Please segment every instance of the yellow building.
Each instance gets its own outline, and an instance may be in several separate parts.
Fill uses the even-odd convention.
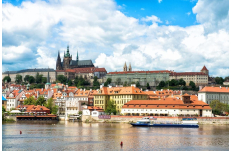
[[[103,108],[105,111],[107,104],[108,100],[112,100],[116,106],[117,111],[120,112],[123,105],[131,100],[143,100],[147,99],[147,94],[138,88],[134,86],[126,87],[113,87],[109,86],[111,87],[103,87],[100,89],[98,91],[94,96],[94,106]]]

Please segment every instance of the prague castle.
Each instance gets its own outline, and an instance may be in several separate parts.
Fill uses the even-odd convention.
[[[94,67],[94,63],[93,65],[92,60],[79,60],[78,55],[78,51],[77,54],[76,60],[72,60],[72,55],[70,55],[69,50],[69,46],[67,46],[67,49],[66,54],[64,51],[64,55],[63,62],[61,62],[60,54],[58,51],[58,55],[56,63],[56,70],[63,70],[77,68],[83,68]]]

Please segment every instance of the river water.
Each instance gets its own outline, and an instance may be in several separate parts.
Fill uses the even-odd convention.
[[[111,123],[90,123],[92,124],[62,121],[48,124],[42,123],[3,123],[2,128],[2,150],[103,150],[107,151],[120,150],[132,150],[130,151],[139,150],[211,150],[229,150],[229,125],[202,125],[198,128],[157,128],[153,127],[147,128],[143,127],[133,127],[129,124]],[[121,141],[123,141],[124,146],[120,146]],[[20,135],[20,130],[23,133]]]

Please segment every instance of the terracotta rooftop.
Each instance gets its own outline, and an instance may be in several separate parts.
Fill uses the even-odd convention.
[[[201,70],[201,71],[205,70],[208,71],[208,70],[205,65],[204,65],[202,69]]]
[[[170,73],[170,71],[168,70],[161,70],[157,71],[128,71],[114,72],[110,72],[107,74],[123,74],[136,73]]]
[[[229,93],[229,87],[209,87],[208,86],[204,87],[201,91],[200,89],[199,93],[202,92],[216,92],[225,93]]]
[[[142,92],[139,88],[131,86],[129,87],[114,87],[108,88],[110,87],[104,87],[99,90],[98,93],[94,94],[97,95],[115,95],[119,94],[117,95],[126,94],[134,94],[147,95],[146,92],[145,94],[143,90]]]

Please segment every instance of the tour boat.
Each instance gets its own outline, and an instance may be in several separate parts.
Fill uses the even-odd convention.
[[[156,118],[154,118],[144,117],[140,120],[139,120],[135,123],[131,123],[132,126],[149,127],[171,127],[188,128],[199,128],[198,121],[182,121],[178,122],[170,121],[156,121],[152,120]]]

